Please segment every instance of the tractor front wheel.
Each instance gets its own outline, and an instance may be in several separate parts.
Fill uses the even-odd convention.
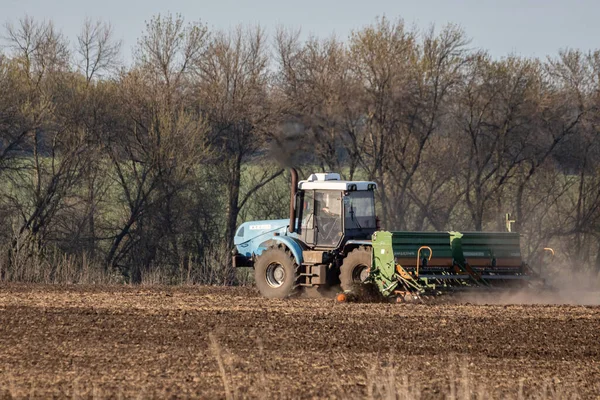
[[[371,248],[364,247],[360,247],[355,249],[346,256],[340,268],[340,282],[342,290],[347,291],[351,290],[356,286],[361,284],[368,278],[371,264]]]
[[[287,248],[283,245],[271,246],[261,254],[257,259],[255,265],[255,278],[256,286],[263,296],[270,298],[283,298],[288,297],[296,293],[297,287],[297,271],[298,267],[293,257]]]

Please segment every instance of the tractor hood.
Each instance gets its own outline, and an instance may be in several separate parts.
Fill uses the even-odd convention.
[[[246,256],[250,256],[254,253],[256,254],[260,245],[277,234],[283,236],[298,236],[294,234],[290,234],[287,230],[289,223],[289,219],[281,219],[277,220],[267,220],[246,222],[240,225],[234,238],[234,243],[239,253]]]

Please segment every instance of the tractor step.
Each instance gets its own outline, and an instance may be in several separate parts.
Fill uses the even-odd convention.
[[[322,264],[320,265],[305,265],[303,266],[306,272],[302,272],[297,275],[300,279],[300,286],[308,286],[321,285],[326,283],[327,266]]]

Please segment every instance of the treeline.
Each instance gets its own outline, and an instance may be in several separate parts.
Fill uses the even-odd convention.
[[[600,268],[600,52],[561,51],[557,57],[542,60],[511,56],[497,60],[480,50],[471,48],[464,32],[454,25],[423,31],[408,28],[399,20],[380,19],[355,31],[346,39],[310,37],[304,41],[298,32],[282,28],[269,38],[260,27],[211,32],[205,25],[169,15],[152,18],[139,40],[131,67],[120,62],[121,47],[108,24],[86,21],[75,43],[69,43],[53,24],[26,18],[6,25],[0,63],[0,280],[84,281],[119,280],[136,283],[156,277],[161,282],[234,283],[237,279],[228,262],[235,228],[242,220],[286,217],[289,166],[299,167],[302,177],[313,171],[340,171],[345,178],[377,180],[379,211],[385,229],[420,230],[505,230],[505,212],[515,218],[514,229],[523,233],[523,251],[531,262],[545,246],[553,246],[570,268]]]

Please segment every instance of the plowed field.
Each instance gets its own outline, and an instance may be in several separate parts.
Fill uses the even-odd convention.
[[[103,287],[10,285],[0,287],[0,397],[65,398],[316,398],[391,398],[390,393],[426,398],[443,398],[455,394],[459,397],[468,392],[479,398],[513,398],[534,396],[600,398],[600,307],[580,306],[436,304],[432,305],[365,303],[336,304],[330,299],[265,300],[252,289],[211,287]]]

